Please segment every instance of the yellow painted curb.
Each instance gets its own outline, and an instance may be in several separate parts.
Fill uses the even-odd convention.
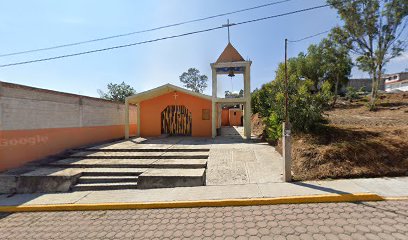
[[[406,197],[384,197],[384,200],[389,201],[401,201],[408,200],[408,196]]]
[[[0,212],[24,212],[47,211],[85,211],[108,210],[118,210],[141,209],[175,208],[207,207],[247,206],[254,205],[294,204],[309,203],[349,202],[368,201],[383,201],[385,199],[375,194],[367,193],[359,193],[355,194],[337,194],[321,195],[299,196],[286,197],[268,198],[238,199],[213,200],[191,201],[154,202],[117,203],[78,204],[67,204],[45,205],[31,205],[9,206],[0,206]]]

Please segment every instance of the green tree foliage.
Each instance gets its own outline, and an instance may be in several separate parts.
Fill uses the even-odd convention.
[[[349,49],[345,45],[345,44],[337,34],[337,28],[334,28],[328,38],[323,39],[319,45],[320,49],[322,49],[323,62],[321,67],[324,71],[325,79],[331,83],[334,88],[334,96],[332,104],[334,106],[336,102],[338,93],[339,86],[347,84],[353,65],[352,60],[349,54]]]
[[[282,127],[283,129],[282,123],[282,119],[280,119],[276,113],[272,113],[270,116],[264,119],[265,124],[267,127],[265,128],[266,140],[271,141],[275,141],[279,139],[282,135]]]
[[[324,39],[318,44],[309,45],[307,54],[304,53],[300,53],[297,58],[298,65],[296,69],[298,75],[313,82],[314,91],[318,91],[324,81],[328,81],[332,84],[335,95],[337,95],[339,85],[347,83],[353,65],[349,54],[349,50],[333,31],[329,36],[330,37]]]
[[[259,108],[261,107],[260,96],[261,91],[257,88],[251,93],[251,104],[252,112],[255,113],[260,113],[261,109]]]
[[[244,97],[244,91],[242,88],[239,92],[239,97]]]
[[[289,103],[288,112],[290,121],[295,132],[307,132],[312,130],[321,122],[323,118],[322,114],[332,97],[331,86],[328,80],[322,83],[320,89],[317,93],[311,93],[315,82],[309,79],[305,79],[300,75],[301,61],[299,58],[292,58],[288,60],[288,89]],[[252,98],[253,109],[254,113],[258,113],[264,118],[266,126],[265,132],[267,140],[277,140],[281,135],[282,126],[285,116],[285,96],[284,65],[282,62],[278,67],[275,80],[262,86],[260,90],[255,92]]]
[[[134,95],[136,92],[132,87],[124,82],[120,84],[109,83],[107,86],[108,92],[106,93],[99,89],[98,90],[100,97],[101,98],[114,101],[121,102],[125,102],[125,98],[129,96]]]
[[[229,91],[225,91],[225,98],[242,98],[244,95],[244,91],[241,89],[239,92],[239,93]]]
[[[182,73],[182,74],[179,78],[182,83],[183,83],[185,87],[195,92],[197,92],[201,93],[204,91],[207,86],[208,77],[205,75],[200,75],[200,71],[198,69],[194,68],[189,68],[187,72]]]
[[[408,7],[407,0],[328,0],[328,3],[332,5],[338,12],[344,23],[343,27],[336,30],[344,40],[348,40],[348,45],[358,56],[357,61],[357,65],[360,69],[369,73],[372,79],[372,89],[371,98],[369,106],[371,110],[375,109],[375,105],[380,81],[386,64],[393,58],[400,55],[403,51],[404,43],[398,39],[404,32],[407,23]]]
[[[313,82],[314,90],[318,90],[319,84],[322,82],[325,75],[325,70],[326,70],[323,66],[324,61],[323,50],[319,45],[312,44],[308,48],[307,54],[301,53],[298,56],[297,60],[299,63],[298,67],[296,68],[299,75],[306,79],[308,79]]]
[[[354,100],[358,99],[358,95],[357,91],[354,87],[350,86],[348,87],[347,87],[345,96],[347,100],[349,100],[351,102]]]
[[[336,101],[339,86],[347,83],[353,65],[349,53],[349,48],[345,47],[342,38],[339,38],[335,29],[330,33],[328,38],[323,39],[319,44],[309,45],[307,54],[301,53],[296,57],[288,60],[288,71],[289,119],[292,124],[294,131],[306,132],[311,130],[322,121],[323,111]],[[284,81],[284,64],[280,64],[276,74],[276,80],[262,86],[260,90],[257,89],[253,92],[251,97],[253,113],[259,113],[264,119],[266,126],[266,136],[268,140],[275,140],[281,136],[281,125],[284,119],[285,90]]]

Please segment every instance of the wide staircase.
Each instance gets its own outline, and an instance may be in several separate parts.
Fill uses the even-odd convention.
[[[47,167],[80,169],[81,174],[77,179],[71,189],[75,191],[111,190],[128,189],[139,189],[173,187],[181,187],[200,186],[205,185],[205,174],[209,153],[209,149],[203,148],[133,148],[126,149],[86,148],[72,150],[63,155],[60,160],[45,164]]]

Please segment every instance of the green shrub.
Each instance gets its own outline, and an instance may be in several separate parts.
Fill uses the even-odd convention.
[[[357,91],[354,87],[350,86],[346,88],[346,92],[345,96],[347,100],[351,101],[355,100],[359,98]]]
[[[251,94],[251,104],[252,112],[255,113],[259,113],[260,111],[260,93],[259,89],[255,89]]]
[[[265,118],[264,123],[265,121],[265,132],[266,136],[265,137],[267,141],[275,141],[282,137],[282,125],[281,118],[280,120],[276,113],[272,113],[269,117]]]
[[[333,97],[331,90],[331,86],[329,82],[324,82],[317,93],[312,93],[313,82],[309,80],[303,80],[291,69],[289,63],[289,69],[288,94],[289,100],[288,109],[289,119],[292,125],[293,132],[309,132],[322,122],[323,118],[323,111],[329,107],[329,103]],[[253,107],[254,113],[258,113],[264,117],[265,127],[265,138],[269,141],[275,141],[281,137],[282,131],[282,124],[285,118],[285,84],[283,78],[283,74],[279,71],[283,71],[283,64],[278,68],[277,79],[262,86],[260,90],[256,92],[256,97],[252,97]]]

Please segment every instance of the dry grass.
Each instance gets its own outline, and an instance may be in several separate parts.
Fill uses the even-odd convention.
[[[252,114],[251,123],[252,134],[253,134],[258,137],[262,138],[263,136],[263,132],[265,128],[265,124],[263,122],[261,118],[259,118],[259,114],[257,113],[253,115]]]
[[[326,112],[328,122],[313,134],[300,134],[293,136],[292,153],[293,161],[292,168],[294,180],[312,180],[316,179],[391,176],[399,176],[408,175],[408,93],[388,94],[380,96],[377,112],[368,111],[366,104],[368,99],[364,98],[352,103],[340,100],[334,109]],[[264,127],[255,116],[253,120],[257,133],[261,133]],[[280,141],[275,149],[281,153]]]
[[[327,112],[328,124],[324,126],[315,133],[298,135],[293,137],[293,164],[292,168],[295,180],[305,180],[331,178],[365,177],[386,176],[399,176],[408,174],[408,94],[381,95],[378,111],[369,112],[365,106],[366,99],[351,103],[340,101],[334,109]]]
[[[312,134],[307,134],[294,137],[293,150],[293,164],[292,168],[295,180],[305,180],[329,178],[365,177],[384,176],[396,176],[405,175],[408,171],[408,141],[406,140],[408,136],[408,127],[400,128],[393,128],[383,132],[379,132],[378,129],[355,129],[330,125],[325,129],[324,133],[318,135]]]

